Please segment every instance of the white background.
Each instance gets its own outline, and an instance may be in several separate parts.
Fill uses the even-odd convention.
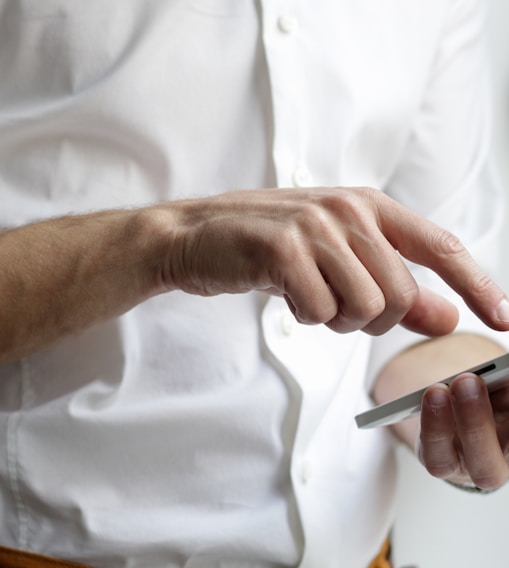
[[[402,469],[396,526],[394,530],[395,567],[442,568],[509,568],[509,485],[489,496],[465,494],[426,474],[407,450],[401,449],[400,456]],[[493,72],[494,102],[494,119],[493,150],[507,202],[504,242],[509,243],[509,16],[509,0],[489,0],[490,8],[487,30]],[[509,248],[505,258],[507,264],[502,282],[509,293]]]

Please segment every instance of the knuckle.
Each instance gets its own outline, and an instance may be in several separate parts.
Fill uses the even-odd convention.
[[[298,322],[303,324],[312,325],[326,323],[334,318],[337,309],[328,302],[317,301],[310,301],[305,305],[299,306],[299,309],[294,310],[294,315]]]
[[[363,201],[372,202],[376,202],[385,197],[388,197],[384,193],[372,187],[368,186],[361,186],[352,188],[351,194],[357,197],[361,197]]]
[[[428,431],[422,429],[420,435],[420,450],[419,454],[420,460],[428,472],[433,476],[439,478],[447,478],[453,476],[459,469],[459,461],[455,455],[450,453],[448,440],[441,434],[435,431]]]
[[[330,225],[330,219],[326,204],[322,199],[312,199],[301,203],[301,207],[300,214],[297,219],[297,223],[306,231],[310,230],[315,231],[317,227],[321,229],[327,229]]]
[[[309,200],[300,202],[298,209],[294,211],[293,215],[285,220],[285,224],[280,232],[283,239],[292,243],[301,245],[306,242],[310,246],[319,239],[323,242],[328,242],[333,238],[334,230],[334,223],[329,212],[325,206],[322,199],[318,199]],[[284,242],[280,242],[281,246],[286,246]]]
[[[356,190],[366,201],[374,205],[378,204],[381,200],[386,199],[390,199],[386,194],[381,191],[371,187],[361,187]]]
[[[493,283],[489,276],[485,274],[480,271],[480,272],[473,280],[470,286],[470,290],[472,291],[473,295],[482,297],[489,291]]]
[[[375,189],[361,187],[363,188],[343,189],[333,194],[325,197],[322,202],[324,207],[332,212],[334,216],[340,219],[347,219],[352,224],[359,226],[365,225],[366,215],[368,210],[373,210],[373,206],[378,193]]]
[[[419,290],[417,285],[413,279],[409,278],[404,282],[399,285],[396,289],[396,293],[391,296],[390,301],[390,308],[394,313],[405,314],[414,305],[418,298],[419,294]]]
[[[482,425],[472,424],[473,425],[464,424],[460,433],[460,437],[463,445],[468,445],[472,447],[481,448],[485,447],[486,443],[486,433],[485,429]],[[474,414],[478,408],[478,404],[472,404],[471,401],[466,400],[461,402],[463,409],[461,410]]]
[[[444,454],[442,455],[433,454],[431,458],[428,451],[423,450],[422,459],[423,464],[428,473],[434,477],[442,479],[454,476],[459,471],[459,464],[457,460],[452,460]]]
[[[457,256],[466,254],[466,250],[458,237],[454,234],[448,231],[438,227],[437,226],[431,236],[431,240],[432,248],[439,254],[445,256]]]
[[[442,445],[447,441],[445,437],[442,433],[432,429],[431,430],[426,428],[421,425],[420,437],[420,441],[422,448],[427,450],[427,453],[431,453],[430,450],[434,450],[436,454],[435,448],[439,448],[441,444]]]
[[[263,255],[268,259],[284,266],[294,263],[296,259],[300,258],[302,254],[302,243],[297,230],[293,227],[289,226],[266,240]]]
[[[328,326],[335,331],[339,333],[348,333],[353,331],[362,329],[368,333],[372,334],[369,330],[369,323],[378,318],[383,313],[385,305],[384,297],[381,294],[373,297],[368,301],[364,301],[353,303],[340,303],[340,308],[336,315],[332,320],[328,321]]]
[[[333,318],[327,321],[327,327],[334,331],[336,333],[343,334],[350,333],[356,331],[360,328],[358,322],[347,319],[342,314],[338,312]]]
[[[363,322],[371,322],[382,314],[386,307],[385,298],[381,292],[377,294],[374,294],[353,306],[350,306],[344,310],[344,314],[347,318],[357,320]]]
[[[377,325],[369,325],[363,328],[364,332],[373,337],[379,337],[383,335],[391,329],[397,324],[393,322],[387,323],[382,325],[377,322]]]
[[[391,198],[386,194],[382,191],[371,187],[363,187],[356,190],[357,194],[366,205],[373,214],[377,217],[383,205],[392,202],[392,198]]]
[[[331,319],[329,310],[319,305],[311,307],[305,314],[297,314],[297,318],[300,323],[311,325],[319,324],[327,322]]]

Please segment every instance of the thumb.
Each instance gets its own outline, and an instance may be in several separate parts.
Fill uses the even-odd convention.
[[[430,337],[445,335],[452,332],[457,325],[459,318],[459,314],[457,308],[450,302],[441,296],[424,287],[420,287],[418,299],[400,322],[401,325],[407,329]]]

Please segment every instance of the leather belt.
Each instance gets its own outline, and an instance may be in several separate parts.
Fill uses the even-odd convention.
[[[0,568],[87,568],[85,565],[28,552],[0,546]],[[391,568],[390,557],[390,543],[388,538],[384,543],[378,555],[370,564],[368,568]]]
[[[392,568],[391,557],[391,551],[390,540],[388,537],[384,542],[378,554],[374,560],[370,564],[368,568]]]
[[[22,551],[0,546],[0,567],[3,568],[87,568],[86,566],[72,562],[49,557],[28,552]]]

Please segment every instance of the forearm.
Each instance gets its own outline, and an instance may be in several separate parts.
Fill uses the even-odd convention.
[[[491,340],[478,335],[458,333],[422,342],[404,351],[392,359],[381,371],[374,387],[373,396],[377,403],[383,403],[457,373],[491,358],[496,357],[504,353],[505,349]],[[419,427],[418,418],[412,418],[399,423],[392,427],[397,436],[411,447],[414,446]]]
[[[150,210],[110,211],[81,216],[73,216],[41,222],[0,233],[0,364],[21,357],[45,346],[69,334],[77,332],[106,319],[123,313],[141,301],[162,290],[161,269],[164,244],[152,220]]]
[[[302,190],[261,190],[230,192],[213,197],[172,202],[134,211],[116,211],[52,220],[0,233],[0,363],[21,357],[55,341],[104,320],[120,314],[156,293],[178,289],[191,294],[210,295],[262,290],[283,295],[299,322],[312,324],[325,323],[336,332],[359,330],[379,335],[399,323],[419,333],[434,336],[450,332],[458,322],[455,306],[428,290],[417,287],[400,256],[431,268],[462,296],[473,312],[488,325],[499,330],[509,329],[509,302],[502,289],[488,278],[455,237],[371,188],[315,188]]]

